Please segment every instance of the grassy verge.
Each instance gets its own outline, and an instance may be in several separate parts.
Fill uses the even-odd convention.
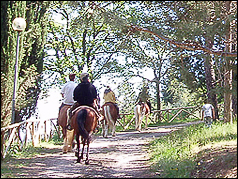
[[[237,121],[235,121],[234,124],[224,123],[218,122],[214,124],[212,128],[206,128],[204,123],[197,125],[192,125],[183,129],[174,132],[169,135],[164,136],[157,139],[151,142],[150,153],[149,151],[151,157],[150,161],[152,164],[153,172],[156,172],[157,176],[163,178],[189,178],[191,173],[199,163],[196,162],[196,158],[199,157],[197,154],[204,146],[213,145],[224,142],[229,141],[237,141]]]
[[[49,141],[51,142],[42,142],[38,145],[35,147],[34,147],[30,144],[25,147],[22,151],[16,151],[12,152],[9,154],[7,154],[5,158],[1,160],[1,178],[17,178],[15,177],[17,173],[21,173],[21,171],[22,169],[19,168],[23,168],[29,166],[29,165],[30,159],[31,159],[40,154],[42,155],[55,153],[61,151],[55,143],[54,141]],[[25,160],[28,159],[29,159],[29,160]]]

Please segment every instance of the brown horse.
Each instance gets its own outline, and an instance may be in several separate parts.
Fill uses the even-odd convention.
[[[64,142],[64,145],[62,150],[64,154],[68,152],[72,151],[72,149],[74,146],[74,140],[72,139],[72,135],[73,131],[70,131],[66,129],[67,121],[67,111],[70,109],[71,105],[64,105],[61,109],[58,116],[58,122],[59,126],[61,126]]]
[[[148,117],[150,113],[150,109],[147,103],[141,102],[141,103],[136,105],[134,109],[135,119],[135,127],[137,131],[141,131],[141,124],[144,117],[145,115],[146,117],[146,122],[145,126],[146,124],[145,128],[147,129],[148,125],[147,127],[148,123]]]
[[[88,157],[89,153],[89,145],[91,140],[91,136],[97,126],[98,121],[98,117],[99,117],[96,111],[92,107],[86,106],[79,106],[79,107],[75,109],[72,113],[73,115],[71,119],[71,125],[74,130],[74,135],[76,135],[77,146],[77,150],[75,153],[75,154],[77,158],[77,162],[80,163],[81,159],[83,159],[83,154],[85,145],[87,145],[87,150],[85,164],[89,164],[89,161]],[[81,153],[81,156],[79,156],[80,146],[80,137],[81,135],[81,140],[83,145]]]
[[[117,118],[118,118],[116,106],[112,103],[110,102],[105,103],[102,107],[102,113],[104,117],[104,120],[102,122],[102,133],[103,137],[107,138],[109,129],[111,129],[113,138],[115,136],[116,122]]]

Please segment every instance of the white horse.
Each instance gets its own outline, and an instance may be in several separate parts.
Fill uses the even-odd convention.
[[[148,105],[149,104],[147,104],[143,102],[141,104],[137,104],[134,108],[135,120],[135,128],[137,131],[141,131],[141,124],[144,117],[146,117],[146,127],[145,127],[147,130],[148,126],[148,117],[150,113],[150,109]]]

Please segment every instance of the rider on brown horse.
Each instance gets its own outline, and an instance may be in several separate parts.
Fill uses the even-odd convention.
[[[92,107],[96,110],[99,116],[101,116],[97,108],[97,96],[98,98],[96,87],[92,84],[90,83],[89,78],[89,74],[87,73],[82,73],[80,77],[81,83],[79,83],[77,87],[74,90],[73,97],[76,102],[73,105],[70,109],[69,113],[69,117],[67,127],[70,131],[72,129],[70,125],[71,121],[72,113],[73,110],[80,106],[84,105]],[[99,120],[101,120],[100,118]]]
[[[106,90],[105,88],[103,99],[104,99],[104,104],[108,102],[110,102],[114,104],[117,110],[118,119],[120,119],[119,110],[119,108],[116,102],[116,100],[115,93],[111,90],[109,86],[108,85]]]
[[[151,104],[148,98],[149,98],[149,96],[148,91],[149,87],[145,85],[144,87],[143,85],[142,91],[139,93],[137,101],[138,101],[137,104],[142,104],[142,102],[147,103],[148,107],[149,105],[150,111],[151,113]]]
[[[73,105],[75,102],[73,98],[73,92],[75,88],[77,85],[78,84],[74,82],[75,78],[76,73],[75,75],[73,72],[73,74],[69,74],[69,77],[70,81],[69,81],[65,84],[61,90],[61,94],[63,98],[63,100],[61,106],[59,108],[59,113],[61,109],[61,108],[66,105]],[[58,120],[57,123],[58,125]]]

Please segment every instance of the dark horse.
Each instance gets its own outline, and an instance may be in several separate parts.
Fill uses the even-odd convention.
[[[148,104],[144,102],[140,102],[142,103],[137,104],[134,109],[135,119],[135,127],[137,131],[141,131],[141,124],[144,117],[145,115],[146,117],[146,127],[145,127],[147,130],[148,121],[148,117],[150,113],[150,108]]]
[[[102,113],[104,117],[104,120],[102,122],[102,133],[103,137],[107,138],[108,132],[110,128],[112,131],[112,135],[114,138],[115,134],[116,124],[117,117],[118,119],[117,109],[115,105],[111,102],[109,102],[105,103],[102,107]]]
[[[61,109],[58,116],[58,123],[60,127],[61,125],[63,137],[64,140],[63,153],[68,153],[66,152],[71,151],[74,146],[74,139],[73,141],[71,133],[73,133],[73,131],[70,131],[66,129],[67,121],[67,111],[70,109],[71,105],[64,105]]]
[[[76,135],[77,146],[77,150],[75,153],[75,154],[77,158],[77,162],[80,163],[81,159],[83,159],[83,154],[85,145],[87,145],[87,150],[85,164],[89,164],[89,158],[88,160],[89,150],[89,145],[91,140],[91,136],[97,126],[98,121],[98,117],[99,117],[96,111],[92,107],[86,106],[81,106],[77,108],[72,112],[73,115],[71,119],[71,125],[74,130],[74,135]],[[81,156],[79,156],[80,146],[80,137],[81,135],[81,140],[83,145],[81,153]]]

